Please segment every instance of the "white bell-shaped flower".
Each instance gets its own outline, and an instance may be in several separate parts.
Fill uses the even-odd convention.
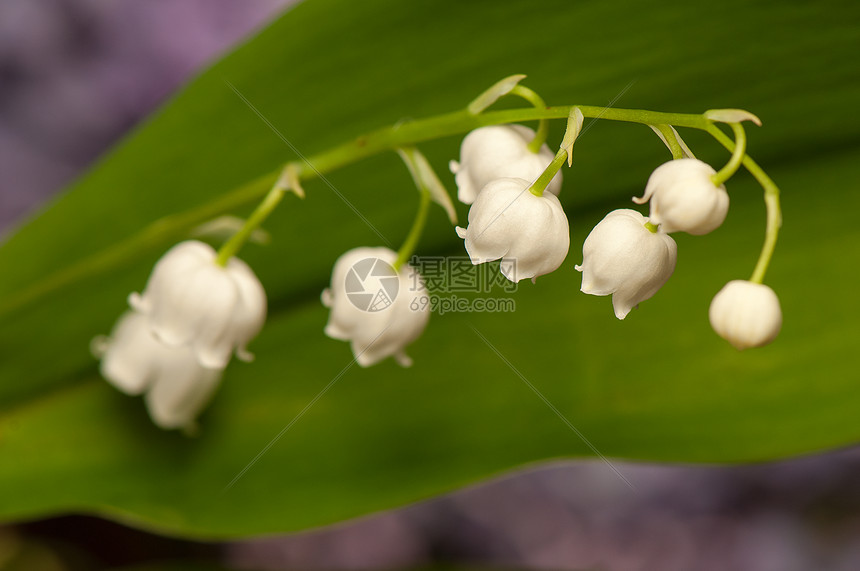
[[[189,428],[200,412],[208,403],[220,383],[223,368],[206,368],[200,364],[192,350],[188,346],[170,347],[161,342],[153,335],[147,316],[130,310],[120,317],[110,337],[97,339],[94,343],[94,351],[101,360],[101,374],[115,387],[126,394],[137,395],[146,392],[145,399],[149,413],[154,423],[164,429]]]
[[[724,185],[716,186],[711,178],[717,173],[709,164],[694,158],[684,158],[667,162],[655,169],[649,178],[643,198],[632,198],[638,204],[642,204],[650,200],[650,221],[667,233],[681,231],[696,235],[707,234],[720,226],[726,217],[729,205],[729,197]]]
[[[129,304],[137,311],[149,317],[149,323],[157,337],[168,346],[189,346],[203,367],[216,368],[226,366],[234,350],[240,359],[249,360],[254,357],[244,348],[259,332],[263,325],[266,313],[266,296],[261,284],[248,265],[236,258],[231,258],[225,268],[215,264],[217,253],[207,244],[197,241],[186,241],[176,245],[158,261],[142,294],[132,293],[129,297]]]
[[[521,178],[532,182],[538,178],[552,161],[555,155],[545,143],[537,154],[528,149],[528,145],[533,139],[536,133],[531,129],[521,125],[512,124],[482,127],[472,131],[465,137],[461,146],[460,162],[451,161],[449,167],[455,178],[458,189],[458,199],[465,204],[472,204],[481,190],[490,182],[499,178]],[[560,170],[545,188],[547,192],[558,196],[562,183],[562,175]]]
[[[709,311],[710,322],[716,333],[739,350],[766,345],[774,340],[780,331],[782,323],[782,315],[779,300],[775,292],[768,286],[744,280],[733,280],[724,286],[712,300]]]
[[[584,242],[583,249],[583,264],[575,268],[582,273],[582,293],[603,296],[612,294],[612,301],[616,318],[622,319],[641,302],[652,297],[674,272],[678,250],[673,239],[662,231],[652,232],[645,225],[649,220],[638,212],[630,209],[621,209],[611,212],[595,226]]]
[[[350,342],[356,362],[366,368],[392,355],[401,366],[410,366],[412,362],[405,352],[406,347],[420,337],[428,322],[431,308],[428,291],[418,271],[408,264],[403,264],[398,272],[392,268],[398,254],[387,248],[360,247],[348,251],[339,257],[333,268],[331,286],[322,292],[322,303],[332,310],[324,333],[331,338]]]
[[[540,198],[529,191],[530,181],[519,178],[501,178],[489,182],[481,191],[469,211],[467,228],[456,228],[459,237],[464,239],[467,252],[475,265],[501,259],[501,273],[513,282],[550,273],[559,267],[568,253],[570,240],[568,220],[557,197],[545,192]]]

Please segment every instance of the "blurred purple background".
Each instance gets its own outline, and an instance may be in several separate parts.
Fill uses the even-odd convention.
[[[505,478],[432,501],[315,532],[218,546],[207,546],[162,539],[90,518],[62,518],[0,529],[0,569],[12,555],[37,544],[54,569],[85,569],[157,559],[198,558],[221,560],[234,569],[369,569],[418,566],[441,562],[469,565],[548,569],[663,570],[860,570],[860,450],[847,450],[775,464],[737,467],[680,467],[614,463],[637,488],[633,492],[600,461],[568,462]],[[0,0],[0,234],[87,168],[102,152],[155,108],[196,71],[292,2],[288,0],[159,0],[112,2],[93,0]]]
[[[0,5],[0,230],[75,178],[121,136],[150,113],[195,72],[295,0],[155,0],[137,1],[61,0],[1,0]]]

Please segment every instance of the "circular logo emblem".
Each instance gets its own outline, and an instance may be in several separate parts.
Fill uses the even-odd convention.
[[[389,307],[397,296],[399,289],[399,279],[397,273],[392,266],[382,259],[373,257],[364,259],[352,265],[347,273],[345,280],[345,291],[348,298],[353,305],[362,311],[373,312],[381,311]]]

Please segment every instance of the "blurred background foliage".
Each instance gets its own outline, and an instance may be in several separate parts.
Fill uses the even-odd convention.
[[[851,55],[860,46],[859,7],[849,3],[727,3],[712,14],[696,3],[434,2],[303,2],[189,84],[47,208],[7,237],[0,257],[0,429],[0,518],[7,521],[65,512],[95,513],[162,533],[207,539],[244,537],[323,525],[433,496],[520,465],[552,458],[588,457],[593,453],[473,331],[480,332],[606,456],[650,461],[741,462],[775,459],[854,443],[860,434],[855,418],[860,399],[852,355],[858,339],[856,289],[858,174],[860,75]],[[156,258],[188,229],[151,240],[118,263],[20,306],[8,301],[51,282],[56,273],[133,236],[160,218],[207,204],[295,156],[225,84],[228,80],[307,156],[376,127],[460,108],[487,85],[517,72],[551,104],[585,103],[693,113],[716,107],[746,107],[763,118],[764,128],[750,130],[749,151],[783,189],[786,224],[768,280],[781,297],[786,323],[778,341],[766,349],[737,353],[709,331],[707,303],[726,281],[750,274],[763,236],[764,210],[758,186],[744,172],[731,181],[731,216],[718,232],[702,238],[679,236],[679,269],[664,289],[623,322],[614,320],[608,300],[578,294],[579,245],[591,227],[611,208],[628,207],[651,171],[669,155],[647,127],[598,122],[580,140],[561,195],[573,228],[571,255],[561,270],[517,289],[515,314],[438,315],[410,352],[417,364],[406,371],[389,362],[365,371],[353,366],[232,488],[224,488],[352,360],[347,347],[321,335],[327,312],[317,301],[337,255],[356,245],[379,245],[379,239],[324,183],[313,181],[304,202],[289,199],[267,224],[274,243],[243,251],[271,296],[268,326],[252,347],[259,357],[253,365],[233,364],[195,439],[154,429],[139,401],[119,395],[100,379],[87,347],[93,335],[108,332],[130,291],[140,290]],[[417,198],[407,172],[392,153],[332,173],[327,178],[395,245],[406,235]],[[418,249],[419,255],[463,255],[462,245],[438,208]],[[451,137],[420,146],[452,191],[455,185],[445,166],[457,154],[459,138]],[[707,137],[682,132],[699,157],[719,165],[728,155]],[[606,479],[617,479],[608,465],[597,464]],[[557,144],[563,127],[559,121],[550,140]]]

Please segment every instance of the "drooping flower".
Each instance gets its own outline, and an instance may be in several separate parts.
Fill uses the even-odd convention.
[[[520,178],[532,182],[540,176],[556,155],[545,143],[537,154],[528,149],[528,145],[533,139],[536,133],[531,129],[521,125],[512,124],[482,127],[472,131],[465,137],[461,146],[460,162],[451,161],[449,165],[451,171],[455,176],[459,200],[466,204],[472,204],[482,189],[491,181],[501,178]],[[546,191],[555,195],[559,194],[562,182],[562,175],[560,170],[548,184]]]
[[[775,292],[768,286],[744,280],[733,280],[724,286],[713,298],[709,311],[710,322],[716,333],[739,350],[766,345],[773,341],[779,333],[782,323],[782,315],[779,300]]]
[[[662,231],[653,232],[646,227],[648,219],[638,212],[630,209],[621,209],[611,212],[595,226],[584,242],[583,249],[583,264],[575,268],[582,273],[582,293],[603,296],[611,294],[614,311],[617,318],[622,319],[641,302],[653,296],[672,274],[676,265],[677,249],[674,240]]]
[[[649,178],[643,198],[632,198],[638,204],[642,204],[650,200],[650,221],[655,225],[660,225],[662,230],[667,233],[681,231],[696,235],[707,234],[720,226],[726,217],[729,205],[729,198],[724,185],[716,186],[711,178],[717,173],[710,165],[694,158],[684,158],[667,162],[655,169]]]
[[[481,191],[469,211],[467,228],[456,228],[459,237],[464,239],[466,249],[474,265],[501,259],[501,272],[505,277],[514,282],[550,273],[559,267],[568,253],[570,240],[568,220],[557,197],[546,192],[539,197],[529,191],[530,181],[519,178],[501,178],[489,182]]]
[[[217,252],[207,244],[197,241],[186,241],[176,245],[157,262],[142,294],[132,293],[129,297],[129,304],[137,311],[149,318],[149,323],[155,335],[165,344],[172,347],[188,346],[202,366],[212,368],[224,368],[234,350],[240,359],[249,360],[254,357],[246,350],[246,344],[258,334],[264,322],[266,313],[266,296],[261,284],[248,265],[236,258],[231,258],[225,268],[216,264]]]
[[[191,348],[186,346],[172,347],[167,346],[153,335],[147,316],[134,311],[127,311],[117,322],[109,338],[97,340],[94,344],[94,351],[101,360],[100,372],[114,387],[131,396],[145,393],[145,399],[149,413],[154,423],[164,429],[189,428],[210,399],[219,385],[223,368],[207,368],[200,364]]]
[[[398,272],[392,267],[398,255],[388,248],[359,247],[348,251],[339,257],[334,266],[330,288],[325,289],[321,296],[322,303],[331,310],[324,334],[334,339],[349,341],[357,363],[363,367],[368,367],[392,355],[405,368],[413,363],[404,349],[420,336],[428,323],[430,312],[429,295],[423,280],[418,271],[408,264],[403,264]]]

